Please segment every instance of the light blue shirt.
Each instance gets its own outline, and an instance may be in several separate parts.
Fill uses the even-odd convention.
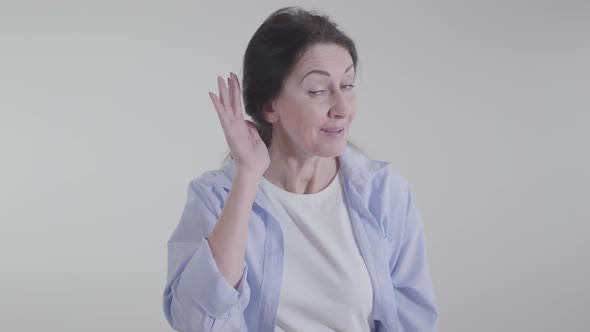
[[[235,161],[232,160],[219,169],[206,172],[190,182],[185,206],[179,223],[168,242],[168,275],[163,297],[164,314],[170,325],[177,331],[240,331],[261,332],[274,331],[281,286],[284,252],[282,231],[264,194],[258,189],[251,213],[243,276],[236,290],[221,275],[213,258],[207,238],[219,217],[227,198],[236,169]],[[373,289],[373,309],[372,314],[377,332],[437,331],[438,311],[428,266],[424,232],[420,215],[407,182],[391,168],[389,162],[373,160],[347,146],[339,158],[345,197],[356,243],[367,268]]]

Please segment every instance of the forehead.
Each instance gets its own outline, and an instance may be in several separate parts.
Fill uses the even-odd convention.
[[[344,74],[344,70],[354,63],[347,49],[335,44],[316,44],[307,49],[295,66],[293,73],[297,76],[300,77],[310,70],[315,69],[321,69],[329,72],[333,74]],[[352,68],[349,72],[353,72]]]

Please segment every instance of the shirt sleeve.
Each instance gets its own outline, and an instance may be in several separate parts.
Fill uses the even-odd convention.
[[[199,182],[192,180],[188,187],[187,200],[180,221],[168,242],[168,275],[163,297],[163,305],[165,317],[172,328],[178,331],[246,331],[243,311],[249,302],[250,290],[247,280],[248,266],[244,263],[243,276],[236,290],[230,285],[221,274],[212,255],[207,237],[213,228],[219,217],[220,212],[215,209],[211,197]]]
[[[438,323],[438,311],[432,281],[429,271],[424,231],[419,211],[415,204],[412,193],[408,187],[405,223],[399,254],[391,272],[392,279],[398,307],[398,314],[401,330],[405,332],[416,331],[436,331]]]

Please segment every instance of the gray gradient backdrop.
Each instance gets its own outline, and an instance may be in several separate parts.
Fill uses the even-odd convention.
[[[350,136],[373,158],[389,161],[411,183],[424,219],[431,269],[441,314],[440,331],[587,331],[590,312],[589,224],[590,1],[469,1],[433,2],[252,1],[245,3],[182,1],[0,1],[0,331],[169,331],[162,312],[161,298],[166,276],[166,242],[178,221],[185,201],[187,182],[207,170],[219,167],[228,147],[207,93],[216,89],[216,76],[235,71],[241,76],[240,62],[248,40],[267,14],[281,6],[295,4],[323,10],[357,41],[361,61],[358,80],[359,111]]]

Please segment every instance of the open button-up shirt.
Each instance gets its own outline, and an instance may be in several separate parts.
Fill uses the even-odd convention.
[[[207,237],[215,226],[228,195],[236,169],[236,163],[232,160],[219,169],[206,172],[190,182],[185,206],[179,223],[168,242],[168,277],[163,296],[164,314],[170,325],[177,331],[240,331],[261,332],[274,331],[282,277],[284,248],[281,228],[266,197],[259,188],[256,194],[249,223],[244,274],[238,288],[234,289],[221,275],[211,253]],[[344,193],[355,239],[360,253],[367,267],[373,290],[373,310],[376,332],[437,331],[438,311],[428,264],[424,232],[420,214],[407,182],[391,168],[389,162],[373,160],[347,146],[339,158]]]

